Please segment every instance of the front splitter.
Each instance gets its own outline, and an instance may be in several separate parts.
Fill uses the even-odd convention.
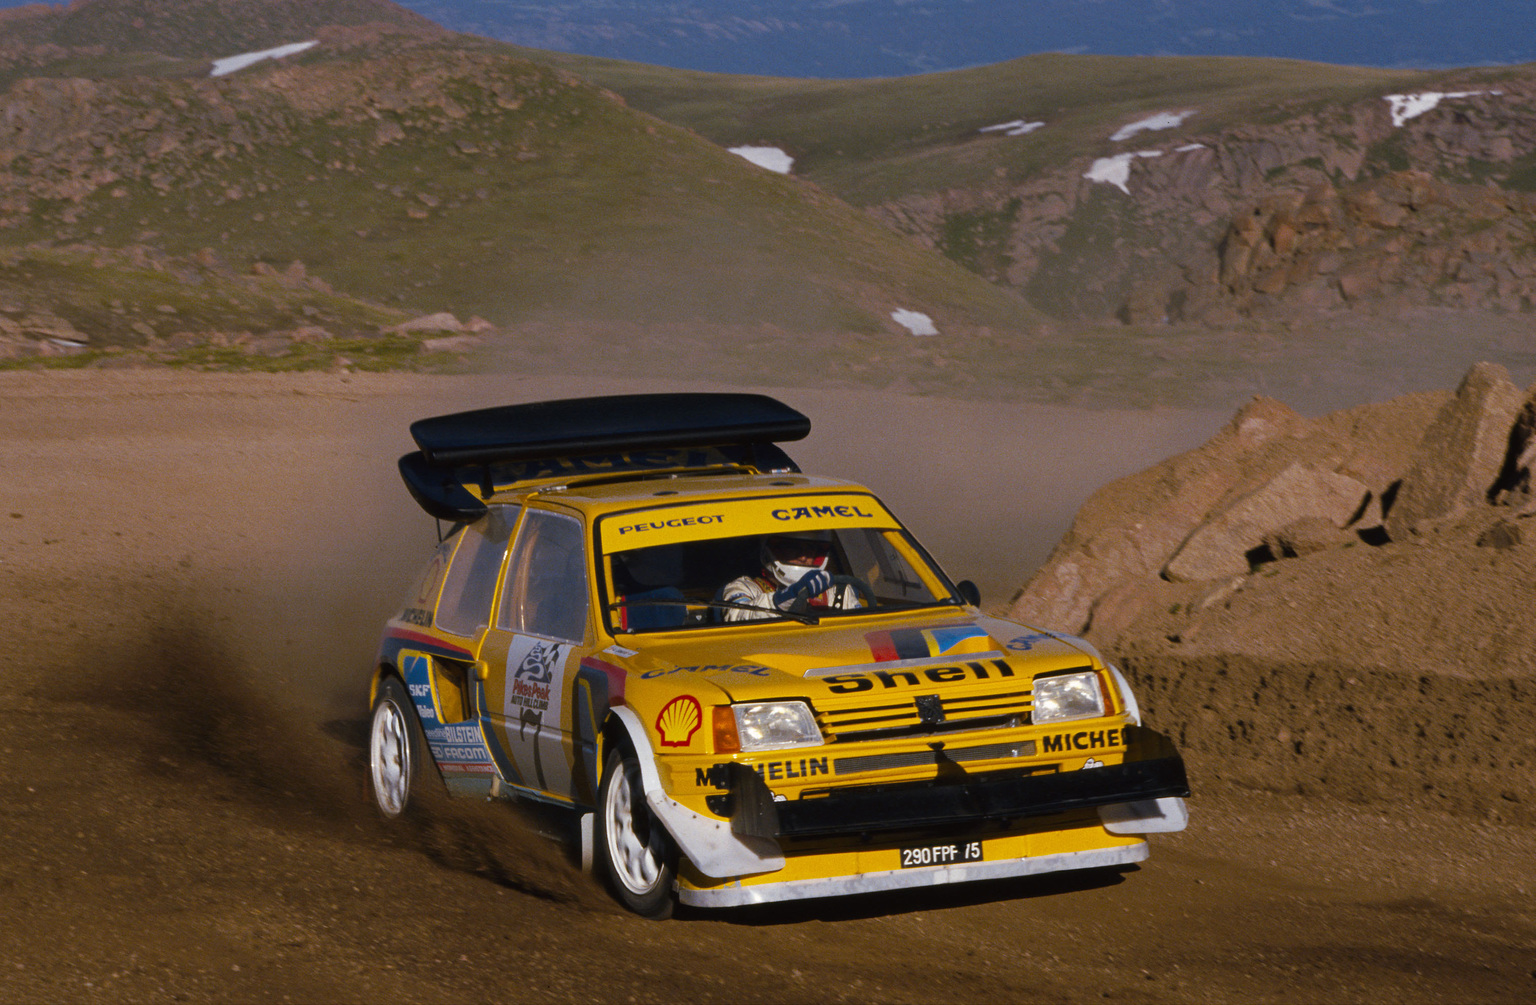
[[[993,880],[1079,869],[1105,868],[1132,864],[1145,860],[1149,854],[1148,845],[1141,842],[1132,845],[945,866],[866,873],[848,876],[818,878],[743,886],[735,885],[703,890],[687,888],[679,889],[679,900],[684,904],[703,907],[731,907],[825,897],[837,897],[987,880]]]

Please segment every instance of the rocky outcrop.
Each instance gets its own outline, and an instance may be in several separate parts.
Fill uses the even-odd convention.
[[[1214,290],[1200,291],[1205,302],[1225,304],[1241,314],[1284,317],[1337,310],[1397,311],[1409,306],[1470,307],[1515,312],[1536,308],[1536,250],[1528,239],[1536,219],[1536,197],[1491,186],[1442,182],[1421,171],[1403,171],[1340,188],[1324,182],[1303,193],[1288,193],[1268,198],[1234,219],[1221,241],[1219,281]]]
[[[1198,114],[1178,130],[1147,139],[1150,155],[1131,157],[1123,189],[1084,179],[1092,159],[1054,165],[1018,182],[903,196],[871,208],[885,219],[1000,283],[1022,290],[1046,310],[1065,316],[1115,317],[1134,325],[1196,323],[1223,327],[1248,317],[1290,322],[1363,309],[1386,317],[1429,305],[1506,312],[1536,309],[1536,250],[1528,239],[1536,217],[1529,176],[1536,151],[1536,78],[1518,72],[1494,88],[1448,78],[1446,89],[1459,95],[1398,124],[1381,96],[1279,116],[1279,121],[1200,131]],[[1112,143],[1105,153],[1128,156]]]
[[[439,312],[414,318],[394,327],[393,331],[401,333],[421,332],[426,333],[459,333],[465,331],[465,326],[452,312]]]
[[[1305,516],[1263,535],[1263,546],[1269,559],[1302,557],[1347,543],[1352,539],[1346,528],[1348,522],[1326,517]],[[1377,524],[1360,522],[1365,526],[1374,526]]]
[[[1252,554],[1273,539],[1283,543],[1281,535],[1288,527],[1294,531],[1302,520],[1317,519],[1337,528],[1344,528],[1361,509],[1370,493],[1368,487],[1356,479],[1336,471],[1313,468],[1299,463],[1290,465],[1267,483],[1210,515],[1181,545],[1162,570],[1162,576],[1174,582],[1208,580],[1246,574],[1253,563]]]
[[[1342,454],[1343,447],[1320,426],[1273,399],[1258,398],[1240,410],[1222,431],[1206,445],[1098,490],[1078,513],[1068,533],[1014,603],[1014,612],[1037,623],[1075,630],[1085,625],[1096,600],[1119,584],[1156,579],[1172,557],[1210,519],[1210,514],[1261,488],[1290,465],[1311,453]]]
[[[1439,413],[1420,441],[1385,520],[1386,533],[1395,540],[1404,538],[1423,522],[1458,516],[1474,506],[1485,505],[1503,466],[1522,397],[1503,367],[1481,362],[1469,371],[1451,401]]]
[[[1210,510],[1187,541],[1209,541],[1213,560],[1185,581],[1154,573],[1096,584],[1074,609],[1089,608],[1086,634],[1132,681],[1143,713],[1174,737],[1185,757],[1230,782],[1274,791],[1323,793],[1355,802],[1413,801],[1487,819],[1536,821],[1536,744],[1531,727],[1536,687],[1536,620],[1530,617],[1530,584],[1536,577],[1530,466],[1536,453],[1536,386],[1520,394],[1499,367],[1478,364],[1454,392],[1364,406],[1313,420],[1311,435],[1235,449],[1228,430],[1173,465],[1187,471],[1219,458],[1230,465],[1229,486],[1251,479],[1255,463],[1285,441],[1293,461],[1260,488]],[[1160,513],[1162,499],[1137,500],[1122,489],[1151,484],[1145,472],[1103,489],[1087,507],[1121,506],[1118,520],[1101,508],[1093,518],[1094,537],[1133,533]],[[1325,516],[1304,516],[1262,534],[1258,547],[1242,550],[1288,510],[1333,506]],[[1368,487],[1375,502],[1338,524],[1346,499]],[[1082,566],[1085,542],[1066,542],[1051,561]],[[1035,611],[1020,604],[1012,614],[1036,622]],[[1046,566],[1035,582],[1054,583],[1055,568]]]
[[[1527,393],[1514,421],[1498,476],[1487,497],[1491,504],[1515,507],[1523,513],[1530,511],[1536,498],[1536,486],[1533,482],[1533,469],[1536,465],[1536,393]]]
[[[1030,623],[1112,637],[1148,608],[1176,606],[1198,609],[1220,600],[1246,576],[1269,563],[1353,545],[1383,544],[1393,538],[1385,523],[1402,499],[1425,501],[1420,512],[1444,515],[1485,495],[1497,476],[1520,398],[1500,368],[1480,363],[1467,374],[1457,395],[1416,395],[1307,420],[1274,400],[1254,399],[1204,446],[1101,488],[1082,508],[1067,534],[1015,600],[1011,614]]]

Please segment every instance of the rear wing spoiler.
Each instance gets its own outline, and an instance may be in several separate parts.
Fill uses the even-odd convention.
[[[796,472],[800,470],[776,444],[802,439],[810,432],[810,419],[794,409],[766,395],[737,393],[667,393],[576,398],[501,406],[428,418],[412,423],[410,433],[420,449],[401,458],[398,466],[409,492],[429,515],[457,522],[475,520],[486,511],[486,501],[497,492],[525,485],[717,470],[746,470],[763,473]]]

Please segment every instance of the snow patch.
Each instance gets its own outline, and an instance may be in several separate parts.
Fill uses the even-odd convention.
[[[1206,145],[1202,143],[1191,143],[1177,147],[1174,152],[1178,153],[1191,152],[1196,150],[1207,149]]]
[[[739,146],[728,148],[728,152],[735,154],[763,168],[781,174],[789,174],[794,160],[781,149],[776,147]]]
[[[1194,109],[1177,113],[1163,112],[1123,126],[1110,136],[1111,141],[1120,142],[1130,138],[1142,131],[1158,131],[1176,128],[1194,114]]]
[[[281,58],[304,51],[318,44],[317,40],[290,44],[270,49],[222,58],[214,61],[210,76],[215,77],[227,75],[264,60]]]
[[[978,132],[1001,132],[1006,136],[1021,136],[1026,135],[1045,126],[1044,121],[1027,122],[1021,118],[1007,122],[980,128]]]
[[[923,313],[905,309],[899,309],[892,312],[890,316],[895,322],[904,327],[914,336],[935,336],[939,333],[930,317]]]
[[[1128,182],[1131,162],[1137,158],[1152,158],[1161,156],[1163,152],[1156,150],[1144,150],[1131,153],[1126,153],[1104,158],[1096,159],[1083,177],[1093,182],[1112,184],[1129,195]]]
[[[1407,121],[1433,110],[1444,99],[1464,98],[1486,94],[1498,94],[1502,92],[1474,91],[1463,92],[1423,92],[1408,94],[1393,94],[1384,96],[1383,100],[1389,102],[1393,126],[1400,127]]]

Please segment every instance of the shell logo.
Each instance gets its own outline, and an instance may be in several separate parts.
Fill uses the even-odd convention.
[[[699,702],[694,697],[685,695],[674,699],[663,708],[657,718],[656,725],[663,747],[683,747],[689,745],[692,737],[702,724],[702,710]]]

